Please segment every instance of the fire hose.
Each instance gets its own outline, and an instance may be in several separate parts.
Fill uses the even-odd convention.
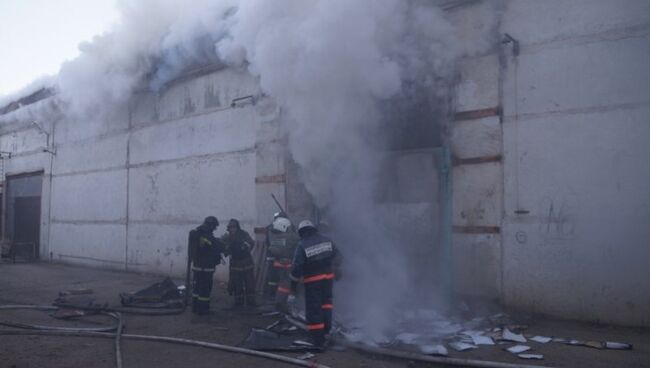
[[[159,336],[146,335],[122,334],[121,337],[126,339],[174,343],[208,348],[236,353],[240,353],[253,356],[265,358],[304,367],[317,368],[329,368],[328,366],[308,361],[288,357],[281,355],[232,346],[219,344],[196,340]],[[27,330],[23,331],[19,330],[0,330],[0,335],[33,335],[56,336],[92,337],[103,338],[115,338],[116,334],[112,333],[98,332],[77,332],[65,331],[43,330]]]
[[[314,368],[331,368],[327,366],[309,361],[292,358],[281,355],[232,346],[213,343],[203,341],[179,338],[160,336],[125,334],[122,333],[122,322],[120,313],[116,313],[112,317],[118,320],[117,326],[111,328],[116,331],[115,333],[107,332],[100,332],[85,328],[72,328],[18,324],[9,322],[10,327],[18,327],[26,330],[0,330],[0,335],[30,335],[53,336],[89,337],[102,338],[111,338],[115,339],[117,368],[122,368],[122,362],[120,346],[120,342],[121,338],[138,340],[164,342],[195,346],[259,357],[278,361],[299,366]],[[0,310],[19,309],[52,310],[50,311],[58,310],[58,307],[48,306],[24,305],[0,305]]]
[[[81,333],[105,333],[109,331],[116,331],[113,335],[115,339],[116,365],[117,368],[122,368],[122,361],[120,341],[121,340],[123,325],[121,314],[118,312],[111,312],[99,311],[98,314],[106,315],[116,320],[116,325],[104,327],[73,327],[75,328],[17,323],[9,321],[0,321],[0,325],[17,328],[28,329],[36,333],[44,332]],[[13,310],[24,309],[48,311],[57,311],[60,307],[52,306],[26,305],[0,305],[0,310]]]

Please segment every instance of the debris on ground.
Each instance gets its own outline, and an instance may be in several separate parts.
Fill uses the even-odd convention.
[[[551,337],[541,336],[534,336],[529,338],[530,340],[535,342],[544,344],[549,342],[553,339]]]
[[[57,310],[49,315],[52,317],[58,319],[63,319],[61,320],[79,318],[84,316],[87,314],[86,311],[78,309],[57,309]]]
[[[524,359],[543,360],[544,356],[540,354],[518,354],[517,356],[520,358]]]
[[[419,346],[420,350],[421,353],[429,355],[433,355],[446,356],[448,355],[448,351],[443,344],[436,344],[434,345],[421,345]]]
[[[600,349],[633,349],[631,344],[613,342],[587,341],[522,333],[530,327],[525,324],[517,324],[511,317],[504,313],[499,313],[487,316],[468,319],[468,313],[461,313],[462,317],[446,317],[432,310],[421,310],[402,311],[401,316],[396,316],[396,326],[394,331],[386,331],[384,335],[372,336],[367,335],[366,330],[356,321],[348,321],[347,325],[339,321],[338,326],[340,330],[339,336],[347,343],[366,346],[372,348],[387,349],[391,351],[419,353],[431,356],[435,355],[448,356],[448,348],[458,352],[480,349],[485,346],[505,345],[504,350],[517,356],[522,359],[544,360],[543,354],[533,354],[528,351],[534,349],[528,345],[522,345],[529,341],[540,344],[555,343],[576,346],[582,346]]]
[[[605,341],[605,348],[609,349],[622,350],[630,350],[634,347],[633,346],[632,344],[616,342],[611,342],[607,341],[606,343]]]
[[[303,341],[308,336],[293,334],[283,334],[263,329],[258,329],[254,328],[250,330],[248,336],[238,345],[244,348],[262,351],[303,351],[313,349],[313,345]]]
[[[517,354],[522,353],[531,349],[531,347],[530,346],[522,345],[515,345],[505,349],[508,351],[514,354]]]
[[[522,334],[517,334],[512,332],[507,328],[506,327],[503,331],[501,340],[505,340],[508,341],[524,343],[528,341],[527,340]]]
[[[311,359],[315,357],[316,357],[316,355],[309,352],[306,353],[301,355],[300,355],[295,359],[306,360]]]
[[[136,292],[128,292],[120,293],[121,302],[123,306],[132,307],[157,308],[178,308],[183,306],[183,298],[179,290],[179,287],[168,277],[163,280],[163,281],[156,283]]]
[[[451,348],[455,350],[460,352],[472,349],[474,349],[478,348],[477,346],[459,341],[455,341],[448,344]]]
[[[59,292],[59,296],[78,295],[92,294],[93,293],[93,289],[84,288],[80,288],[82,289],[72,289]]]

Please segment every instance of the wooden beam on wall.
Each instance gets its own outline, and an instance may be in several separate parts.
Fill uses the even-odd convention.
[[[466,158],[460,158],[454,157],[452,161],[453,161],[453,166],[470,165],[487,163],[494,162],[501,162],[502,158],[502,155],[495,155],[491,156],[474,157]]]
[[[497,107],[488,108],[482,109],[472,110],[457,112],[454,115],[454,120],[457,121],[475,120],[493,116],[499,116],[501,112],[501,108],[497,106]]]
[[[255,178],[255,182],[256,184],[277,183],[285,183],[286,181],[286,174],[277,174],[279,175],[260,176]]]

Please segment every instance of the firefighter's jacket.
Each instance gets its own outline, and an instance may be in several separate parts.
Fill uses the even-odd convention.
[[[296,233],[291,231],[283,232],[272,229],[267,232],[268,254],[276,259],[286,259],[291,260],[295,253],[296,246],[300,239]]]
[[[222,239],[226,246],[225,253],[231,257],[231,264],[233,261],[238,262],[250,259],[251,263],[252,261],[251,251],[254,246],[255,242],[247,232],[239,228],[237,231],[231,234],[227,233],[222,236]]]
[[[195,271],[203,271],[210,272],[215,271],[216,266],[221,262],[221,255],[224,249],[224,245],[222,241],[216,238],[208,228],[204,225],[201,225],[189,233],[189,255],[192,262],[192,269]]]
[[[342,257],[332,240],[318,233],[315,233],[305,238],[300,240],[297,246],[293,260],[293,264],[290,276],[292,280],[292,289],[295,289],[295,282],[302,280],[306,284],[313,282],[324,280],[333,280],[336,272],[342,261]]]

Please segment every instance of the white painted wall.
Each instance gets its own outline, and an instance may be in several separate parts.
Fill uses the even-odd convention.
[[[187,236],[189,230],[201,223],[205,216],[216,215],[223,223],[217,232],[222,233],[228,218],[238,218],[244,228],[252,233],[258,222],[256,175],[279,170],[278,163],[284,162],[284,150],[265,148],[262,158],[256,148],[272,144],[273,134],[260,135],[261,127],[271,122],[277,110],[265,100],[232,108],[230,104],[234,98],[250,95],[259,96],[257,82],[250,75],[230,70],[221,70],[175,83],[160,93],[143,93],[135,96],[128,107],[114,112],[112,116],[84,121],[73,121],[67,118],[53,122],[40,122],[48,131],[52,131],[57,152],[52,161],[53,173],[51,212],[48,211],[49,199],[50,154],[40,152],[45,145],[45,136],[26,121],[4,123],[0,132],[0,148],[13,154],[12,158],[4,160],[6,174],[44,170],[42,221],[41,258],[59,261],[146,272],[180,275],[185,272]],[[222,279],[226,277],[225,267],[221,267],[217,276]],[[270,169],[260,168],[260,164],[269,165]]]
[[[501,233],[496,235],[456,235],[454,247],[468,258],[455,260],[462,291],[485,296],[499,296],[509,306],[562,317],[631,325],[650,325],[650,280],[647,276],[647,261],[650,257],[650,145],[650,3],[642,0],[609,1],[605,0],[553,1],[540,2],[513,0],[506,2],[501,17],[500,34],[507,33],[519,41],[521,53],[514,57],[511,45],[502,45],[503,64],[499,73],[498,51],[466,60],[461,66],[457,98],[458,112],[501,105],[504,117],[456,123],[452,131],[453,148],[460,156],[501,153],[504,157],[500,182],[504,193],[490,199],[486,188],[499,187],[487,163],[454,171],[455,225],[468,223],[461,210],[483,208],[475,217],[501,227]],[[472,14],[471,7],[459,11]]]

